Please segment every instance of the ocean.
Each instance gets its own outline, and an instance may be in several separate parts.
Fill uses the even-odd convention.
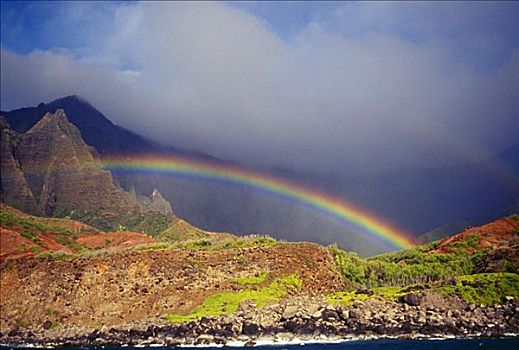
[[[299,345],[273,345],[255,346],[254,349],[263,350],[316,350],[320,349],[329,350],[340,350],[344,349],[349,350],[419,350],[485,350],[489,349],[502,350],[519,350],[519,336],[518,338],[498,339],[458,339],[436,340],[378,340],[356,341],[348,341],[340,343],[322,343]],[[84,350],[96,350],[100,349],[107,350],[149,350],[172,349],[185,349],[185,347],[95,347],[66,347],[67,350],[79,349]],[[247,349],[251,348],[225,346],[227,347],[201,347],[208,350],[213,349],[226,349],[230,350]],[[22,349],[19,347],[15,348],[7,346],[0,346],[0,350],[15,349]]]

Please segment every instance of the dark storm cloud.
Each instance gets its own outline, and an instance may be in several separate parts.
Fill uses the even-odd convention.
[[[244,11],[220,3],[141,3],[113,6],[111,20],[100,34],[92,19],[98,10],[87,6],[67,16],[71,3],[59,12],[76,37],[87,37],[85,47],[56,48],[19,55],[9,48],[2,48],[1,95],[2,109],[31,105],[73,93],[82,95],[117,123],[168,144],[199,149],[221,157],[290,167],[376,169],[413,164],[436,165],[451,161],[469,161],[517,142],[519,114],[519,59],[517,38],[493,20],[498,29],[488,35],[469,28],[486,20],[485,8],[474,11],[459,4],[450,5],[458,10],[453,18],[441,17],[431,4],[424,8],[406,10],[406,5],[371,4],[362,6],[347,4],[311,21],[289,41],[280,38],[266,20]],[[490,17],[511,11],[500,10],[499,5],[488,5]],[[455,42],[471,39],[470,48],[455,49]],[[56,19],[47,26],[54,35],[60,35]],[[488,54],[494,49],[499,51],[499,58]],[[105,10],[100,18],[106,22]]]

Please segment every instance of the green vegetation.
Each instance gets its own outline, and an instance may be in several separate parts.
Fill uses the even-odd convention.
[[[57,322],[53,321],[51,324],[50,328],[49,329],[51,330],[56,329],[60,327],[60,324]]]
[[[128,213],[122,217],[119,224],[131,231],[146,233],[147,234],[154,237],[159,236],[163,232],[168,229],[171,223],[172,217],[166,215],[159,212],[148,212],[146,213]]]
[[[11,261],[7,261],[2,264],[2,269],[11,270],[14,266],[12,262]]]
[[[339,304],[344,306],[348,306],[352,305],[355,301],[362,301],[366,300],[370,297],[369,296],[365,294],[357,294],[356,295],[354,291],[351,291],[347,292],[337,292],[330,294],[326,296],[328,302],[334,304]]]
[[[113,212],[102,209],[87,210],[69,210],[65,209],[62,211],[57,210],[52,214],[56,217],[64,218],[65,217],[82,222],[86,223],[104,231],[109,231],[117,229],[118,216]]]
[[[0,211],[0,219],[2,226],[8,228],[16,230],[24,237],[31,240],[38,245],[43,245],[40,239],[37,235],[37,233],[52,233],[55,240],[59,243],[79,253],[86,251],[88,248],[75,242],[77,234],[59,226],[59,222],[55,222],[51,221],[59,219],[52,219],[33,217],[25,217],[18,215],[14,212],[2,208]],[[45,221],[45,224],[39,221]]]
[[[231,280],[232,283],[237,283],[235,284],[250,286],[254,285],[258,285],[264,282],[267,278],[269,274],[269,272],[268,271],[264,271],[254,276],[249,276],[239,277]]]
[[[441,285],[437,284],[418,284],[405,287],[401,286],[378,287],[372,289],[374,295],[358,294],[353,291],[338,292],[327,295],[327,300],[331,303],[343,305],[347,306],[351,305],[356,301],[364,301],[370,298],[385,298],[395,300],[399,297],[413,290],[425,290],[439,293],[445,296],[457,296],[467,302],[477,304],[491,305],[503,302],[506,296],[511,296],[515,298],[519,298],[519,274],[513,273],[482,273],[484,274],[464,275],[458,277],[454,285],[446,284]]]
[[[17,326],[21,328],[28,328],[30,324],[26,320],[22,319],[18,319],[16,322]]]
[[[292,290],[299,290],[302,286],[302,282],[297,274],[293,274],[288,276],[276,279],[269,286],[256,290],[248,289],[237,292],[226,292],[214,294],[205,299],[203,303],[194,309],[186,315],[179,315],[175,314],[166,316],[169,322],[176,323],[185,322],[193,319],[197,319],[203,317],[215,316],[232,313],[236,311],[241,303],[247,300],[254,301],[258,307],[264,307],[270,302],[275,302],[286,296]]]
[[[49,228],[46,226],[33,220],[22,217],[10,211],[2,209],[0,211],[0,221],[2,224],[2,226],[11,229],[19,229],[22,236],[36,243],[37,244],[41,244],[41,240],[37,237],[36,232],[42,232],[49,231]]]
[[[505,296],[512,296],[519,299],[519,275],[514,273],[484,273],[479,274],[460,276],[457,280],[455,285],[445,285],[434,289],[444,295],[456,295],[468,302],[476,304],[483,304],[487,305],[499,303],[504,301]]]
[[[335,259],[337,265],[345,277],[352,282],[352,287],[362,285],[371,287],[407,285],[418,283],[427,283],[456,277],[473,273],[475,267],[486,251],[480,248],[477,241],[479,235],[471,235],[466,240],[455,243],[449,247],[449,252],[444,254],[427,254],[439,247],[437,241],[419,247],[381,255],[366,259],[359,258],[355,253],[348,253],[333,246],[329,248]]]
[[[53,260],[69,260],[74,258],[74,256],[66,253],[62,251],[45,251],[36,255],[36,257],[41,258],[49,258]]]
[[[171,247],[171,244],[164,242],[159,242],[157,243],[143,244],[136,247],[135,250],[140,251],[148,251],[163,250],[167,249]]]
[[[510,271],[506,272],[477,273],[488,259],[488,254],[492,254],[489,248],[481,248],[479,241],[480,235],[476,233],[471,235],[460,241],[451,242],[447,247],[442,247],[441,253],[436,251],[439,247],[439,242],[434,242],[415,248],[384,254],[366,259],[362,259],[355,254],[344,252],[333,245],[329,248],[335,259],[337,265],[350,284],[345,291],[328,295],[328,301],[347,305],[351,304],[356,300],[363,300],[374,297],[396,298],[414,289],[431,291],[447,296],[456,296],[470,303],[479,304],[492,304],[503,302],[506,295],[519,299],[519,274],[511,261],[506,260],[503,264],[499,265],[497,260],[493,259],[494,271]],[[353,290],[360,286],[368,286],[374,293],[372,297],[362,294],[356,294]],[[519,215],[513,215],[510,219],[519,222]],[[447,280],[453,280],[453,283],[443,283]]]
[[[372,289],[373,295],[361,294],[356,294],[355,291],[341,292],[332,293],[327,296],[327,300],[331,303],[343,305],[347,306],[352,305],[354,301],[362,301],[366,300],[370,298],[378,298],[382,297],[388,299],[395,300],[399,297],[407,293],[411,289],[416,288],[421,289],[427,287],[419,283],[418,285],[407,287],[395,286],[381,287],[377,287]]]
[[[517,223],[519,223],[519,214],[513,214],[508,217],[508,218],[516,222]],[[515,228],[515,233],[519,234],[519,226],[518,224]]]
[[[158,239],[169,242],[177,242],[189,240],[196,240],[205,239],[210,236],[204,231],[191,225],[183,220],[175,220],[170,223],[169,227],[160,233],[157,237]]]
[[[243,248],[258,247],[270,247],[279,243],[272,237],[261,235],[254,235],[237,237],[237,236],[222,234],[219,235],[200,240],[182,242],[178,242],[175,246],[179,248],[192,249],[217,250]]]

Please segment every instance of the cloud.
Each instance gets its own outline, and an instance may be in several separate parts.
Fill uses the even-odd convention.
[[[21,55],[2,47],[1,92],[2,109],[29,105],[74,93],[80,94],[99,108],[115,122],[168,144],[197,149],[225,158],[294,168],[361,169],[369,170],[414,164],[437,165],[447,162],[471,160],[470,144],[494,152],[515,142],[519,129],[519,104],[513,93],[518,91],[519,71],[519,56],[516,42],[510,54],[489,69],[482,70],[467,62],[464,55],[454,54],[451,45],[446,45],[436,24],[441,18],[429,18],[424,10],[410,12],[409,16],[418,16],[405,31],[396,31],[403,23],[392,8],[384,13],[386,6],[350,7],[340,8],[329,18],[313,21],[292,40],[286,41],[273,32],[266,21],[252,14],[221,3],[145,3],[123,4],[113,8],[111,25],[104,24],[107,32],[92,43],[89,8],[82,8],[76,16],[83,25],[74,35],[88,37],[89,47],[68,52],[54,49]],[[407,37],[414,27],[422,36],[420,40]],[[420,18],[431,19],[425,29],[419,26]],[[479,43],[485,47],[495,42],[488,38]],[[446,28],[453,36],[462,27]],[[73,25],[73,17],[66,24]]]

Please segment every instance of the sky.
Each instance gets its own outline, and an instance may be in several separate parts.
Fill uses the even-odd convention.
[[[129,2],[22,2],[1,1],[1,110],[33,105],[76,93],[90,102],[116,123],[165,144],[199,151],[244,163],[306,170],[377,171],[411,166],[432,167],[477,161],[517,143],[519,130],[519,2]]]

